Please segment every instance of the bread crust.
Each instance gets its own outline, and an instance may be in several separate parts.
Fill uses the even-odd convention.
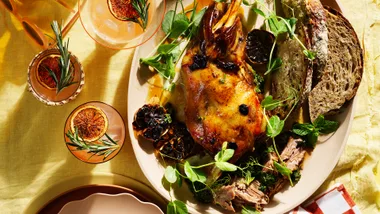
[[[326,21],[326,13],[323,6],[319,0],[309,0],[307,4],[306,3],[306,8],[307,14],[309,18],[307,26],[308,28],[309,34],[311,38],[312,49],[316,54],[316,58],[313,63],[313,72],[314,70],[313,79],[313,86],[319,81],[324,70],[327,62],[328,54],[328,31]]]
[[[324,6],[325,9],[330,13],[336,16],[339,16],[347,25],[351,27],[352,31],[352,35],[357,44],[359,49],[360,49],[360,64],[359,68],[360,74],[360,79],[357,79],[356,83],[355,81],[354,93],[350,96],[348,101],[352,99],[355,96],[358,89],[360,85],[362,77],[364,70],[364,58],[363,50],[361,46],[360,41],[354,29],[348,19],[346,19],[342,13],[328,6]]]
[[[336,113],[355,96],[361,81],[363,73],[363,51],[356,33],[349,21],[339,12],[329,7],[325,6],[325,8],[327,15],[327,25],[329,28],[329,48],[328,61],[324,71],[321,76],[320,80],[312,90],[308,98],[310,118],[312,122],[320,115],[328,115]]]

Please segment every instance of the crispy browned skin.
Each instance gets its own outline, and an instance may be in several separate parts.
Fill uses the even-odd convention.
[[[244,59],[245,38],[243,34],[241,19],[235,15],[239,7],[241,0],[237,0],[236,2],[232,2],[228,9],[225,3],[215,3],[210,5],[203,19],[198,38],[193,44],[184,57],[182,64],[182,78],[184,83],[186,100],[185,117],[188,129],[195,141],[201,145],[212,154],[216,153],[221,149],[223,142],[227,141],[233,143],[229,145],[236,150],[231,162],[235,161],[243,154],[247,151],[253,149],[255,137],[263,132],[265,125],[263,119],[263,113],[258,96],[255,92],[251,69],[246,63]],[[207,64],[198,68],[193,68],[196,56],[206,57]],[[239,110],[240,105],[246,105],[248,110],[246,115]],[[232,65],[232,67],[223,67],[223,63]],[[226,14],[230,14],[226,19],[222,16]]]

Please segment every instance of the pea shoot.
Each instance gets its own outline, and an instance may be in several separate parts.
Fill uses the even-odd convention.
[[[294,16],[290,18],[284,18],[276,14],[275,9],[271,10],[265,5],[263,1],[259,0],[255,0],[255,3],[257,3],[267,11],[267,13],[256,7],[252,7],[252,11],[259,15],[263,17],[269,29],[273,34],[275,38],[269,57],[268,65],[267,66],[267,71],[263,74],[266,75],[280,68],[282,64],[282,59],[278,58],[273,58],[275,47],[278,41],[278,37],[282,34],[287,33],[290,39],[295,39],[299,44],[303,50],[304,55],[310,60],[315,60],[315,53],[307,49],[305,45],[300,40],[295,33],[297,21],[299,21]],[[247,0],[243,0],[243,4],[247,6],[254,6]],[[293,10],[292,8],[289,9]]]
[[[172,91],[175,85],[176,67],[185,51],[191,39],[197,34],[201,21],[206,9],[204,8],[197,12],[195,9],[198,6],[195,0],[193,4],[193,9],[185,12],[182,1],[177,1],[174,10],[169,10],[165,15],[161,28],[165,35],[165,36],[157,46],[153,49],[152,53],[148,55],[149,57],[140,59],[140,63],[151,67],[160,74],[161,77],[165,79],[164,89],[168,91]],[[182,10],[180,13],[177,13],[178,3],[180,2]],[[189,12],[191,12],[190,19],[185,15]],[[155,53],[152,57],[151,55]]]

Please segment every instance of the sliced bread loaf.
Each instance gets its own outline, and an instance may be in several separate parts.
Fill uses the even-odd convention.
[[[273,72],[272,81],[271,93],[274,99],[285,101],[283,106],[276,108],[272,113],[277,115],[282,119],[284,119],[293,107],[297,110],[307,99],[308,94],[311,90],[312,70],[311,63],[305,56],[302,49],[297,41],[289,38],[278,45],[277,51],[277,55],[282,61],[282,65],[278,70]],[[297,30],[299,39],[308,47],[310,47],[310,42],[303,28]],[[292,97],[297,97],[297,99],[292,99]]]
[[[347,19],[343,17],[343,15],[331,8],[326,7],[328,34],[328,60],[324,71],[321,76],[319,81],[310,93],[308,98],[310,118],[313,122],[320,114],[325,115],[337,112],[343,105],[354,97],[361,81],[363,70],[363,55],[358,38],[353,28]]]
[[[328,46],[328,31],[326,21],[326,13],[322,4],[319,0],[281,0],[284,13],[287,18],[294,17],[298,19],[297,26],[300,27],[300,25],[305,26],[306,31],[311,42],[311,50],[315,52],[316,56],[313,65],[313,85],[320,80],[322,74],[325,68],[327,62]]]

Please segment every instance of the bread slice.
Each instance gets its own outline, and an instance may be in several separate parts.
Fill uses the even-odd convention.
[[[316,53],[316,57],[313,63],[313,85],[315,85],[320,79],[325,68],[327,62],[328,46],[328,31],[326,21],[326,13],[322,4],[319,0],[281,0],[282,6],[284,13],[287,18],[294,17],[298,19],[297,26],[298,28],[301,25],[305,26],[306,31],[311,41],[311,50]]]
[[[324,71],[321,76],[319,81],[310,93],[308,98],[310,118],[312,122],[320,115],[326,115],[335,113],[347,102],[351,100],[355,95],[361,81],[363,70],[363,53],[357,36],[353,28],[347,19],[341,14],[332,8],[326,7],[328,34],[328,60]]]
[[[303,50],[297,41],[293,39],[287,38],[286,40],[278,45],[277,52],[277,57],[283,60],[280,68],[272,73],[272,82],[271,93],[274,99],[281,100],[288,100],[282,104],[284,105],[275,109],[272,113],[277,115],[283,120],[294,106],[294,112],[305,102],[311,89],[312,77],[312,69],[310,60],[307,59],[303,53]],[[297,30],[298,38],[304,43],[306,47],[310,48],[310,41],[305,33],[304,27]],[[298,99],[287,99],[291,97],[296,97]]]
[[[283,64],[279,70],[273,74],[272,87],[271,93],[275,99],[284,100],[288,98],[290,94],[295,92],[299,99],[297,104],[294,99],[286,101],[282,107],[275,109],[273,113],[279,115],[281,119],[285,118],[294,105],[296,104],[294,111],[293,116],[297,117],[299,107],[303,106],[307,106],[307,99],[312,87],[313,77],[318,80],[327,62],[327,48],[328,44],[326,18],[325,10],[319,0],[281,0],[282,8],[286,18],[294,17],[298,20],[296,26],[298,37],[305,45],[309,49],[316,53],[316,59],[312,62],[304,57],[303,50],[297,42],[289,38],[284,42],[278,46],[277,56],[282,59]]]

